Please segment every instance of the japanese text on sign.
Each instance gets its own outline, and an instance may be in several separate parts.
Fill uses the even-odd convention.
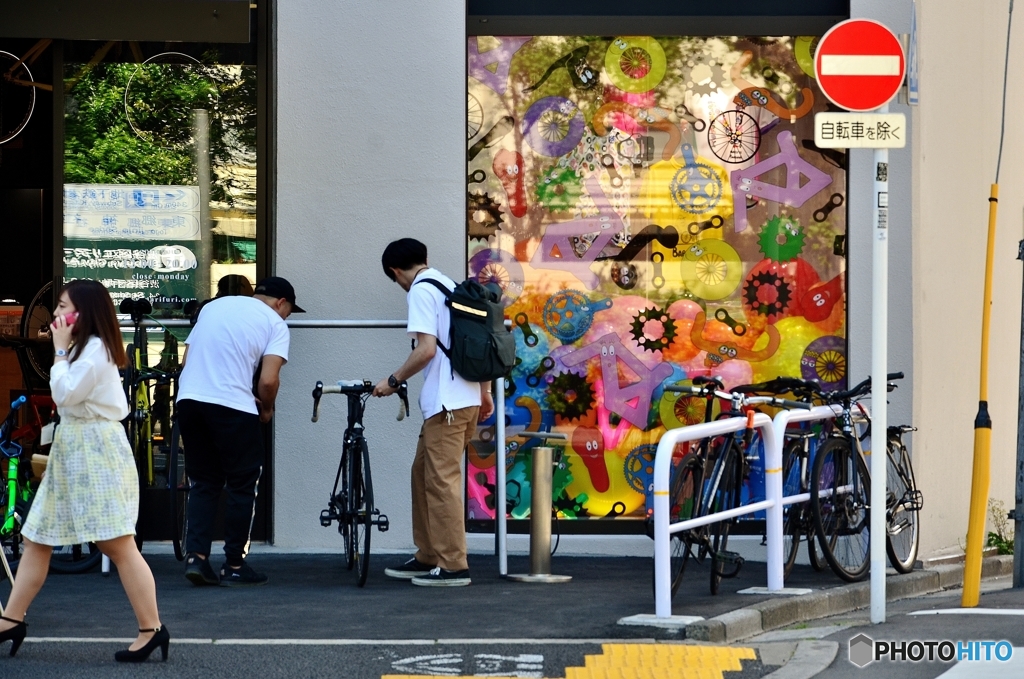
[[[815,115],[815,145],[820,148],[903,148],[906,143],[906,123],[904,114],[856,113],[843,113],[823,112]]]
[[[189,186],[116,185],[67,184],[64,188],[64,234],[66,238],[96,240],[122,239],[141,240],[195,240],[199,238],[199,187]]]

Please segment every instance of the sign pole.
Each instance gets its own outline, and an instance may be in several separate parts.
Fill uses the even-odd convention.
[[[888,148],[875,148],[874,153],[874,180],[873,239],[872,331],[872,397],[871,422],[872,434],[870,464],[871,481],[870,494],[870,614],[872,623],[884,623],[886,618],[886,519],[887,405],[887,367],[888,239]],[[878,109],[878,113],[888,113],[888,104]]]

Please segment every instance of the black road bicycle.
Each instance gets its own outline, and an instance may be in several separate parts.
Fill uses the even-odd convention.
[[[343,380],[334,385],[325,385],[318,380],[312,394],[314,401],[312,422],[318,422],[320,398],[325,394],[338,393],[347,395],[348,421],[344,434],[341,458],[333,489],[329,498],[328,507],[320,513],[320,524],[326,528],[337,520],[339,533],[343,538],[347,570],[357,569],[358,587],[364,586],[368,575],[371,527],[375,525],[381,533],[389,529],[389,519],[374,506],[368,446],[364,435],[363,416],[366,402],[375,385],[367,380]],[[407,384],[402,382],[397,392],[402,402],[397,419],[402,420],[409,414]]]

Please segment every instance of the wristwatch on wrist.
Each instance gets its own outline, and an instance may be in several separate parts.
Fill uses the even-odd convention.
[[[65,357],[68,355],[68,351],[65,349],[56,349],[55,352],[55,356],[58,357]]]
[[[395,377],[393,374],[388,376],[388,386],[393,389],[398,389],[400,385],[399,381]]]

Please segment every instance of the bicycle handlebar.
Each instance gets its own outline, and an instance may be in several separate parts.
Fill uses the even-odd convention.
[[[334,385],[324,385],[322,381],[317,381],[312,394],[314,405],[311,421],[315,424],[319,418],[319,403],[323,394],[336,394],[359,395],[372,393],[374,386],[369,380],[340,380]],[[402,381],[396,392],[399,396],[401,401],[397,419],[402,422],[410,413],[407,382]]]
[[[851,389],[844,391],[830,392],[823,395],[826,400],[830,402],[844,401],[866,395],[871,391],[872,380],[870,376]],[[902,379],[906,376],[900,371],[887,374],[886,381]],[[887,393],[892,391],[898,386],[894,384],[887,384]]]
[[[11,438],[14,421],[21,406],[25,404],[28,400],[26,396],[21,396],[11,403],[9,413],[0,426],[0,444],[7,445],[11,444]]]
[[[750,396],[741,392],[729,392],[716,389],[712,391],[705,387],[697,387],[682,385],[669,385],[664,388],[672,392],[692,394],[698,396],[706,396],[712,393],[717,397],[724,400],[737,401],[742,405],[757,405],[762,404],[793,409],[793,408],[810,410],[814,405],[807,402],[784,399],[773,396]]]

